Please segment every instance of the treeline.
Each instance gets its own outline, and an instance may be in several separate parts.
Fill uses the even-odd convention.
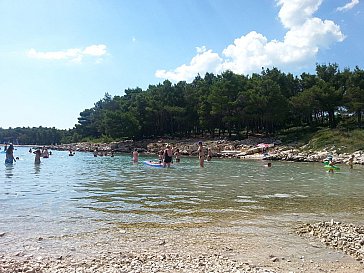
[[[73,130],[73,137],[78,139],[103,137],[115,139],[128,138],[138,139],[165,136],[217,135],[240,136],[258,133],[273,134],[279,130],[296,126],[328,126],[332,128],[337,126],[338,122],[356,116],[356,126],[361,126],[362,113],[364,108],[364,71],[357,67],[353,70],[348,69],[340,70],[337,64],[328,65],[316,65],[316,74],[303,73],[300,77],[284,73],[276,68],[270,69],[263,69],[260,74],[240,75],[227,71],[219,75],[208,73],[202,78],[199,74],[190,84],[183,81],[173,84],[167,80],[157,85],[151,85],[144,91],[139,88],[125,90],[125,95],[113,97],[106,93],[104,98],[95,103],[94,107],[81,112],[77,124]]]
[[[60,130],[55,128],[37,127],[30,128],[30,127],[19,127],[15,128],[4,129],[0,128],[0,139],[1,143],[27,144],[32,145],[42,145],[59,144],[69,136],[72,132],[65,130]]]
[[[36,144],[67,143],[98,139],[106,142],[111,140],[165,137],[216,136],[244,137],[244,135],[260,133],[265,134],[273,134],[282,129],[302,126],[335,128],[339,125],[348,124],[357,128],[362,126],[362,117],[364,106],[364,71],[357,66],[353,71],[348,68],[341,71],[336,63],[327,65],[316,65],[316,74],[303,73],[299,76],[284,73],[276,68],[262,70],[260,74],[242,75],[227,71],[218,76],[207,72],[203,78],[199,74],[190,84],[183,81],[173,84],[167,80],[157,85],[151,85],[145,90],[138,88],[124,90],[125,95],[112,97],[108,93],[91,108],[82,111],[74,128],[68,131],[46,128],[30,128],[0,129],[0,139],[7,137],[17,137],[21,143]]]

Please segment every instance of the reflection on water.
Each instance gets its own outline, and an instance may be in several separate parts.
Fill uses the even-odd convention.
[[[39,175],[40,174],[41,164],[34,164],[34,173],[35,175]]]
[[[5,164],[5,177],[7,178],[11,178],[13,177],[13,173],[14,165],[12,164]]]
[[[362,180],[364,169],[360,166],[355,166],[354,171],[342,165],[342,171],[333,175],[327,173],[321,164],[274,162],[273,168],[265,168],[262,161],[216,160],[206,163],[205,168],[199,168],[197,158],[183,158],[181,163],[168,169],[148,167],[142,163],[132,164],[130,155],[94,158],[92,154],[78,153],[70,158],[67,152],[55,152],[47,159],[43,159],[40,165],[34,164],[34,156],[28,153],[28,148],[19,148],[16,152],[21,159],[13,165],[3,166],[5,178],[0,180],[0,208],[1,214],[0,231],[16,229],[23,226],[28,230],[56,235],[67,233],[77,233],[112,224],[138,224],[142,223],[159,224],[171,224],[212,223],[216,221],[234,221],[268,215],[305,213],[320,214],[344,213],[359,219],[363,217],[364,184]],[[153,160],[153,157],[145,158],[140,160]]]

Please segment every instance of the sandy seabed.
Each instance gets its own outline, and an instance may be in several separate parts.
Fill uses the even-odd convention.
[[[170,226],[141,224],[137,226],[124,225],[114,226],[93,232],[74,235],[65,235],[58,237],[41,237],[24,240],[11,238],[11,234],[3,234],[0,238],[0,272],[25,272],[29,273],[44,272],[132,272],[136,273],[163,272],[255,272],[262,273],[285,272],[336,272],[349,273],[364,272],[364,267],[363,263],[340,251],[328,247],[316,238],[297,235],[292,220],[286,221],[281,216],[262,220],[247,220],[236,223],[220,221],[221,223],[195,225],[187,224],[178,224]]]

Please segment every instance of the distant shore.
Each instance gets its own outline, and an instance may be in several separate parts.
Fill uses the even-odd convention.
[[[360,150],[353,153],[340,153],[333,149],[325,149],[316,151],[305,149],[305,147],[291,144],[283,144],[279,139],[271,138],[266,138],[252,137],[247,139],[234,141],[223,139],[202,140],[204,147],[210,148],[214,157],[225,157],[252,160],[278,160],[300,162],[321,162],[326,159],[328,155],[332,156],[337,164],[347,164],[352,155],[354,156],[353,164],[357,164],[364,165],[364,151]],[[198,143],[201,139],[169,139],[147,140],[136,141],[128,140],[118,142],[106,143],[95,143],[87,142],[57,145],[50,145],[46,148],[53,150],[69,150],[83,152],[93,152],[96,150],[108,154],[112,152],[117,153],[130,153],[136,148],[140,153],[151,154],[158,154],[159,150],[164,150],[167,143],[180,150],[182,156],[197,156]],[[266,148],[261,144],[266,144]]]

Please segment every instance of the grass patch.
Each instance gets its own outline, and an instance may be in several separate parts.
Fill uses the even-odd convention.
[[[313,134],[311,138],[306,147],[307,149],[320,150],[326,149],[329,150],[335,150],[339,153],[351,153],[358,150],[364,150],[364,129],[357,129],[350,131],[344,131],[337,129],[322,129]]]
[[[350,153],[354,152],[358,150],[364,150],[364,129],[354,128],[356,129],[350,129],[347,127],[339,127],[336,129],[311,127],[309,126],[304,126],[300,127],[293,127],[283,130],[279,132],[278,137],[283,143],[287,145],[292,144],[299,146],[305,146],[304,150],[335,150],[339,153]]]
[[[301,146],[308,143],[312,138],[314,135],[318,130],[317,128],[308,126],[301,126],[299,127],[293,127],[281,130],[278,135],[278,137],[283,143],[288,144],[293,144]]]

